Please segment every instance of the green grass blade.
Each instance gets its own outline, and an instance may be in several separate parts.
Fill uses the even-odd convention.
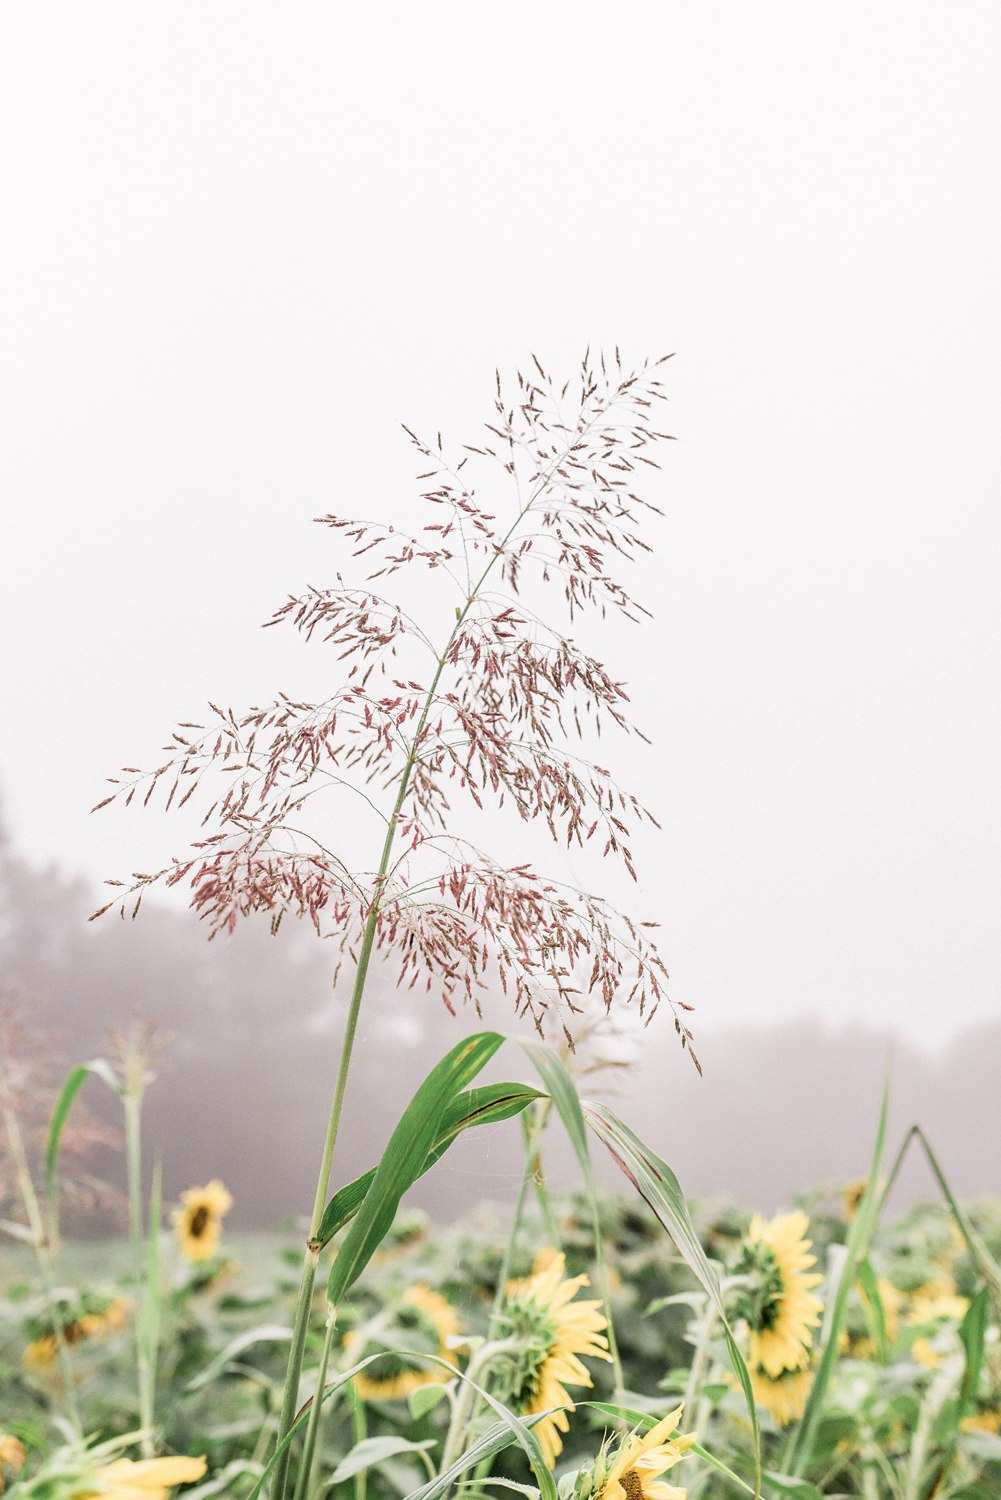
[[[519,1039],[519,1043],[538,1073],[561,1119],[581,1168],[593,1231],[600,1292],[605,1306],[609,1347],[614,1372],[617,1395],[621,1394],[624,1384],[624,1376],[616,1338],[610,1303],[608,1279],[604,1256],[597,1189],[591,1161],[587,1125],[578,1092],[569,1071],[556,1053],[540,1043]]]
[[[426,1160],[419,1175],[424,1175],[440,1158],[464,1130],[483,1124],[499,1122],[516,1116],[542,1094],[520,1083],[505,1082],[461,1092],[446,1108],[439,1135]],[[328,1203],[312,1245],[321,1249],[357,1213],[375,1178],[377,1168],[372,1168],[340,1189]]]
[[[403,1194],[420,1175],[440,1136],[445,1113],[505,1041],[501,1033],[481,1032],[458,1044],[434,1067],[418,1089],[396,1127],[370,1185],[332,1265],[328,1281],[327,1298],[335,1308],[366,1265],[392,1225]]]
[[[179,1394],[185,1395],[200,1391],[223,1373],[231,1362],[247,1348],[262,1342],[284,1343],[290,1341],[292,1334],[291,1329],[282,1325],[265,1324],[245,1330],[238,1334],[206,1365],[181,1388]]]
[[[885,1309],[876,1274],[869,1260],[865,1258],[859,1264],[856,1275],[856,1279],[863,1294],[863,1310],[870,1336],[876,1349],[879,1362],[885,1364],[887,1357],[887,1329]]]
[[[488,1458],[517,1442],[525,1451],[539,1484],[543,1500],[557,1500],[556,1487],[532,1428],[559,1407],[520,1418],[441,1357],[418,1351],[401,1350],[400,1353],[439,1367],[462,1381],[472,1383],[479,1397],[497,1413],[500,1420],[477,1440],[446,1473],[407,1496],[405,1500],[435,1500],[450,1486],[454,1479],[484,1459]],[[246,1500],[258,1500],[267,1481],[307,1420],[312,1404],[311,1399],[298,1413],[287,1434],[278,1445]],[[324,1402],[356,1375],[384,1356],[379,1351],[364,1358],[326,1384],[319,1399]]]
[[[824,1327],[825,1337],[815,1375],[802,1418],[789,1446],[787,1467],[791,1478],[800,1479],[810,1459],[826,1393],[838,1358],[838,1339],[849,1297],[867,1253],[888,1189],[880,1191],[879,1182],[884,1149],[890,1096],[890,1082],[887,1076],[883,1092],[865,1192],[848,1233],[843,1263],[831,1303],[829,1291]]]
[[[426,1452],[434,1446],[434,1439],[415,1442],[399,1435],[385,1434],[362,1439],[353,1446],[337,1466],[329,1480],[330,1486],[342,1483],[368,1469],[396,1456]]]
[[[604,1105],[589,1104],[584,1107],[587,1122],[671,1236],[682,1256],[714,1304],[722,1327],[732,1367],[743,1391],[752,1426],[755,1468],[755,1496],[761,1493],[761,1449],[759,1424],[748,1369],[734,1337],[726,1313],[718,1278],[703,1248],[690,1216],[684,1195],[673,1171]]]
[[[159,1160],[153,1168],[150,1198],[149,1229],[144,1283],[138,1317],[137,1339],[141,1426],[152,1434],[155,1427],[156,1393],[158,1366],[161,1302],[159,1250],[162,1207],[162,1170]]]
[[[54,1103],[48,1130],[45,1158],[46,1190],[50,1224],[50,1234],[53,1242],[58,1242],[58,1192],[57,1169],[60,1141],[74,1101],[87,1077],[93,1074],[98,1076],[117,1092],[118,1086],[109,1064],[103,1059],[96,1059],[88,1063],[77,1065],[71,1069]]]
[[[1001,1270],[981,1237],[969,1221],[954,1194],[927,1137],[919,1126],[912,1126],[901,1150],[901,1159],[912,1139],[917,1139],[922,1147],[932,1171],[966,1243],[972,1258],[984,1280],[999,1317],[1001,1319]]]
[[[960,1389],[960,1416],[974,1403],[983,1366],[988,1319],[988,1295],[985,1288],[981,1288],[971,1300],[960,1325],[959,1334],[964,1349],[965,1361],[964,1371]]]

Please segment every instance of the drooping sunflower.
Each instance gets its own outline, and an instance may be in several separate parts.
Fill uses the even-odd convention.
[[[416,1363],[401,1350],[423,1349],[455,1366],[456,1358],[447,1341],[461,1332],[460,1323],[447,1298],[420,1282],[406,1289],[392,1315],[370,1341],[362,1330],[349,1330],[344,1337],[344,1347],[353,1350],[358,1359],[384,1345],[388,1346],[376,1361],[354,1377],[355,1390],[363,1400],[383,1401],[404,1399],[420,1386],[448,1381],[451,1373],[439,1365]]]
[[[680,1405],[644,1434],[632,1432],[612,1454],[603,1449],[591,1469],[579,1474],[574,1486],[575,1500],[686,1500],[687,1489],[662,1481],[661,1476],[677,1464],[696,1440],[695,1432],[671,1438],[680,1421],[684,1406]]]
[[[776,1375],[771,1375],[759,1366],[751,1365],[749,1369],[752,1391],[756,1402],[765,1408],[778,1426],[787,1426],[802,1417],[814,1378],[814,1373],[811,1368],[785,1369]]]
[[[808,1361],[813,1329],[819,1324],[823,1305],[810,1289],[821,1283],[823,1276],[807,1272],[817,1259],[809,1253],[811,1241],[805,1237],[810,1223],[801,1210],[765,1221],[758,1214],[751,1220],[739,1268],[751,1283],[740,1299],[740,1311],[747,1321],[749,1333],[749,1362],[771,1377],[778,1377],[784,1370],[800,1370]]]
[[[498,1371],[498,1396],[523,1416],[557,1407],[574,1408],[565,1384],[591,1387],[592,1380],[580,1357],[608,1359],[608,1343],[603,1332],[607,1325],[598,1301],[575,1301],[578,1291],[590,1283],[585,1275],[563,1280],[565,1258],[562,1253],[549,1252],[549,1258],[528,1278],[510,1283],[498,1322],[498,1336],[515,1346]],[[567,1412],[560,1410],[541,1420],[533,1429],[550,1467],[562,1449],[562,1437],[569,1427]]]
[[[842,1218],[849,1225],[854,1219],[868,1190],[868,1179],[860,1178],[847,1183],[841,1191],[841,1198]]]
[[[222,1218],[232,1206],[233,1199],[220,1180],[213,1180],[203,1187],[194,1187],[180,1194],[182,1207],[173,1212],[171,1219],[182,1253],[189,1261],[198,1262],[210,1259],[216,1252],[220,1243]]]
[[[202,1478],[206,1470],[206,1459],[175,1456],[134,1461],[126,1458],[119,1459],[94,1472],[87,1480],[97,1482],[98,1488],[78,1491],[72,1500],[168,1500],[170,1492],[175,1486]]]
[[[113,1455],[129,1440],[119,1438],[107,1441],[94,1448],[75,1443],[60,1447],[47,1457],[30,1480],[21,1480],[16,1491],[28,1500],[49,1500],[57,1495],[60,1500],[168,1500],[175,1487],[201,1479],[206,1471],[206,1457],[171,1456],[137,1461]]]
[[[81,1306],[74,1316],[61,1323],[61,1335],[66,1345],[73,1346],[90,1340],[108,1337],[124,1328],[133,1305],[127,1298],[100,1299],[85,1293]],[[27,1345],[22,1356],[22,1361],[28,1369],[44,1369],[55,1361],[58,1351],[56,1332],[50,1331],[38,1336]]]
[[[16,1478],[20,1472],[26,1460],[26,1453],[23,1443],[17,1438],[11,1434],[0,1432],[0,1495],[5,1489],[5,1470],[7,1475]]]

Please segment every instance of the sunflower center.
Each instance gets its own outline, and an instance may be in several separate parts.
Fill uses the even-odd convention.
[[[629,1469],[620,1476],[619,1481],[628,1500],[645,1500],[644,1493],[639,1475],[635,1469]]]
[[[209,1209],[203,1204],[197,1207],[192,1214],[188,1227],[189,1234],[195,1238],[200,1238],[206,1230],[209,1220]]]

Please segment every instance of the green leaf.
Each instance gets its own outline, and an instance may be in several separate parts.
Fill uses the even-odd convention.
[[[752,1424],[756,1480],[755,1494],[760,1491],[761,1464],[760,1431],[749,1372],[735,1340],[726,1313],[718,1278],[703,1248],[690,1216],[684,1195],[673,1171],[604,1105],[588,1104],[585,1108],[587,1122],[667,1230],[689,1267],[711,1299],[723,1330],[732,1367],[741,1385]]]
[[[794,1476],[785,1475],[771,1471],[767,1471],[763,1477],[766,1486],[780,1494],[789,1496],[796,1500],[824,1500],[822,1493],[817,1487],[810,1483]]]
[[[429,1383],[412,1391],[408,1397],[408,1404],[411,1415],[414,1420],[419,1420],[445,1398],[447,1393],[444,1385],[440,1383]]]
[[[255,1343],[264,1342],[285,1342],[292,1338],[292,1329],[278,1325],[262,1325],[245,1331],[230,1341],[220,1353],[182,1388],[183,1393],[190,1393],[200,1390],[217,1377],[236,1356]]]
[[[542,1094],[520,1083],[506,1082],[463,1091],[446,1108],[439,1134],[419,1174],[424,1175],[440,1158],[462,1131],[474,1126],[502,1121],[514,1117]],[[377,1168],[373,1168],[339,1189],[327,1205],[313,1242],[315,1248],[322,1248],[358,1211],[374,1180]]]
[[[885,1364],[887,1356],[887,1329],[885,1309],[878,1284],[878,1279],[867,1257],[860,1262],[856,1275],[859,1286],[863,1294],[862,1303],[868,1329],[876,1349],[879,1361]]]
[[[363,1439],[352,1448],[330,1476],[329,1484],[340,1483],[371,1467],[401,1454],[425,1452],[435,1446],[435,1440],[416,1442],[397,1436],[383,1435]]]
[[[498,1032],[481,1032],[456,1045],[434,1067],[414,1095],[397,1126],[332,1265],[328,1281],[327,1295],[332,1306],[337,1307],[350,1286],[355,1282],[392,1225],[403,1194],[422,1173],[441,1136],[447,1112],[505,1040]]]
[[[983,1364],[985,1341],[987,1331],[989,1298],[986,1288],[981,1287],[972,1299],[960,1325],[959,1332],[965,1354],[965,1365],[960,1390],[960,1415],[975,1400]]]
[[[47,1199],[49,1208],[50,1232],[54,1241],[58,1239],[58,1211],[57,1166],[59,1146],[62,1134],[75,1098],[88,1076],[93,1075],[98,1076],[116,1093],[120,1092],[119,1084],[109,1063],[104,1059],[95,1059],[88,1063],[78,1065],[71,1069],[54,1103],[49,1126],[45,1158]]]
[[[828,1386],[838,1358],[838,1338],[850,1294],[868,1250],[889,1186],[880,1191],[879,1184],[890,1098],[890,1085],[888,1076],[883,1091],[865,1192],[850,1228],[844,1250],[841,1272],[834,1289],[828,1289],[823,1332],[823,1347],[802,1418],[787,1448],[785,1464],[796,1479],[801,1476],[810,1459]]]
[[[544,1500],[556,1500],[556,1487],[531,1428],[559,1407],[521,1418],[512,1416],[492,1425],[444,1472],[407,1496],[405,1500],[438,1500],[463,1475],[517,1442],[527,1450]],[[534,1445],[534,1456],[528,1447]]]

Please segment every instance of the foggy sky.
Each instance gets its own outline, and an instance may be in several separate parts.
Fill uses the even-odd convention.
[[[655,624],[606,638],[655,746],[617,758],[665,828],[640,842],[639,915],[660,919],[674,995],[697,1005],[698,1028],[803,1017],[895,1027],[928,1048],[999,1012],[999,523],[995,423],[1000,394],[997,6],[629,5],[297,7],[145,5],[6,6],[0,19],[2,546],[0,786],[5,826],[24,855],[99,879],[163,863],[185,840],[160,817],[87,816],[117,766],[153,764],[175,720],[198,717],[208,697],[243,706],[286,691],[336,687],[336,665],[261,623],[290,592],[330,582],[345,558],[309,518],[330,511],[402,520],[417,492],[399,422],[471,442],[489,410],[495,364],[508,372],[535,353],[571,374],[585,345],[620,344],[627,358],[668,351],[670,451],[652,492],[667,514],[635,591],[655,607]]]

